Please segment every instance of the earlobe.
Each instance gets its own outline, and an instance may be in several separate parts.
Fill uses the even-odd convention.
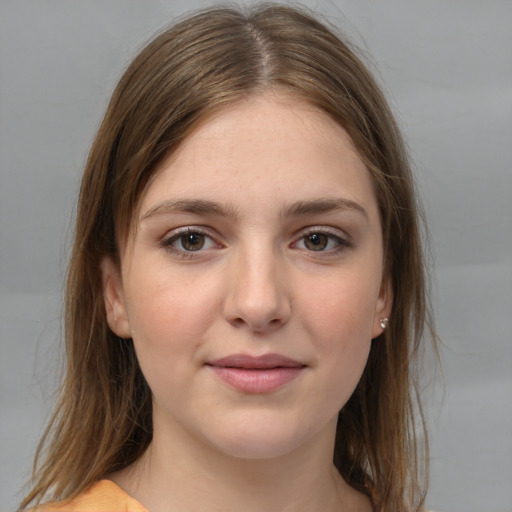
[[[109,256],[105,256],[100,265],[102,276],[102,282],[105,308],[107,321],[111,330],[118,336],[122,338],[131,338],[131,333],[130,326],[125,304],[120,270],[115,262]]]
[[[385,278],[382,282],[378,297],[373,321],[372,334],[372,339],[376,338],[382,334],[388,326],[388,325],[392,320],[391,316],[393,300],[393,293],[390,279]]]

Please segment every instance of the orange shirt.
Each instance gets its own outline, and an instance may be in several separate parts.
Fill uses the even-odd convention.
[[[71,501],[67,502],[65,501],[51,502],[36,508],[33,512],[150,512],[142,504],[128,495],[123,491],[114,483],[108,480],[100,480],[83,493],[78,496]]]
[[[31,510],[30,512],[149,512],[149,510],[136,500],[132,498],[111,481],[107,480],[100,480],[70,502],[51,502]]]

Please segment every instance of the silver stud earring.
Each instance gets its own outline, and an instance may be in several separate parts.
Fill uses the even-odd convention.
[[[388,318],[386,317],[384,317],[379,319],[379,322],[382,329],[386,329],[386,328],[388,324]]]

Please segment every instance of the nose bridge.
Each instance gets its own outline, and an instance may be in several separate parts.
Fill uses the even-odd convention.
[[[245,325],[255,331],[263,331],[277,327],[287,322],[290,315],[290,303],[285,284],[285,269],[282,259],[275,249],[273,244],[260,238],[240,248],[237,252],[231,273],[230,288],[226,304],[226,310],[227,320],[239,326]]]

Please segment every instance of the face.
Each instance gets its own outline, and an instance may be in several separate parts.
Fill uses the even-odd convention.
[[[333,441],[337,415],[350,396],[363,373],[372,340],[382,332],[378,319],[389,315],[391,293],[383,279],[383,246],[378,209],[369,175],[345,131],[322,112],[296,99],[267,94],[245,100],[201,125],[160,168],[142,200],[136,229],[129,235],[122,249],[120,270],[107,258],[102,264],[108,322],[120,337],[132,337],[140,365],[153,394],[155,435],[186,438],[235,457],[264,458],[285,454],[313,442]]]

